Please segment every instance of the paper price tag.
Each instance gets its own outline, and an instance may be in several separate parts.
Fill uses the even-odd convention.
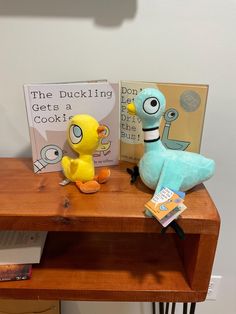
[[[145,206],[160,223],[165,227],[172,221],[178,217],[186,208],[186,207],[183,203],[185,195],[185,193],[180,191],[175,191],[168,188],[163,188],[159,193],[155,194],[154,194],[153,198],[146,203]]]

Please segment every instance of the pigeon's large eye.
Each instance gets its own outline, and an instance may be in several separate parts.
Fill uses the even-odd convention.
[[[51,144],[43,147],[40,153],[41,157],[46,163],[50,164],[54,164],[60,161],[62,158],[63,153],[61,148],[53,144]]]
[[[144,111],[148,114],[156,114],[154,113],[158,112],[159,108],[160,108],[160,104],[157,98],[153,97],[149,97],[151,98],[148,98],[144,101],[143,106]]]
[[[78,144],[82,139],[82,134],[83,136],[81,128],[77,125],[73,125],[75,124],[71,125],[69,133],[70,139],[73,144]]]
[[[178,117],[179,115],[177,110],[173,108],[172,108],[168,110],[167,110],[164,115],[164,119],[168,122],[170,122],[175,121]]]
[[[45,153],[45,156],[47,159],[52,161],[58,158],[59,152],[58,150],[54,148],[52,148],[48,149]]]

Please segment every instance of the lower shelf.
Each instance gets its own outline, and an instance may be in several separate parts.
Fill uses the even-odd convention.
[[[49,232],[40,265],[33,266],[32,279],[18,282],[0,282],[0,292],[1,298],[49,299],[76,300],[142,301],[179,302],[196,302],[205,300],[206,291],[195,291],[191,289],[183,262],[180,256],[176,239],[174,234],[167,234],[163,235],[157,234],[115,233],[86,233],[64,232]],[[197,235],[191,235],[195,244]]]

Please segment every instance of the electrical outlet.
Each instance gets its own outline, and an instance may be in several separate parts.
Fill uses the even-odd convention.
[[[212,275],[210,281],[208,289],[208,291],[206,299],[209,300],[216,300],[217,296],[219,290],[222,277],[223,276]]]

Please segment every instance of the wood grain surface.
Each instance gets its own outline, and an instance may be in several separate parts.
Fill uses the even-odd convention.
[[[149,190],[139,179],[135,185],[130,184],[130,177],[126,170],[127,166],[132,168],[132,164],[121,162],[119,166],[111,167],[111,178],[107,183],[102,185],[101,190],[94,194],[82,194],[73,183],[63,187],[59,185],[63,177],[60,172],[40,174],[34,174],[32,170],[32,161],[28,159],[6,159],[2,158],[0,164],[0,172],[1,176],[0,185],[0,229],[7,229],[65,231],[72,231],[151,232],[160,232],[161,227],[155,219],[144,217],[144,205],[153,196],[153,191]],[[218,234],[219,226],[219,216],[216,208],[204,185],[199,185],[186,194],[185,204],[188,208],[179,219],[179,223],[187,233],[206,233]]]

